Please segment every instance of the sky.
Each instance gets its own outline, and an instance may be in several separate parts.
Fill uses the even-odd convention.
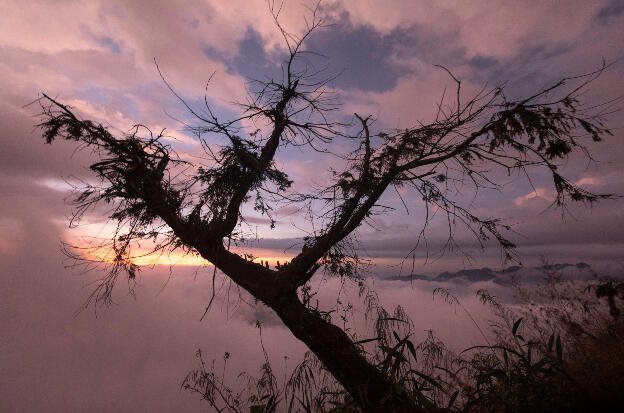
[[[182,378],[193,367],[197,347],[219,361],[226,350],[234,355],[228,362],[234,377],[241,370],[255,371],[262,359],[255,319],[264,320],[263,339],[277,363],[287,354],[291,364],[304,350],[263,307],[228,300],[228,282],[219,290],[219,303],[202,322],[198,321],[210,296],[210,267],[195,267],[199,261],[175,256],[166,264],[144,269],[136,301],[129,297],[122,282],[116,295],[117,304],[94,315],[89,309],[76,315],[98,273],[80,274],[61,254],[60,243],[107,232],[104,219],[96,214],[87,217],[80,228],[68,229],[68,185],[62,180],[89,179],[90,155],[65,142],[45,145],[40,135],[37,105],[27,105],[45,93],[71,106],[82,116],[123,132],[139,122],[155,130],[164,128],[179,153],[199,160],[201,145],[175,119],[191,119],[160,78],[155,61],[170,84],[191,103],[201,104],[210,78],[207,98],[220,116],[236,116],[235,102],[246,98],[248,79],[279,74],[285,47],[265,1],[69,1],[0,0],[0,249],[0,366],[0,397],[8,411],[198,411],[198,398],[178,391]],[[378,130],[405,127],[430,120],[443,89],[454,86],[446,73],[434,65],[443,65],[460,78],[466,95],[484,85],[505,85],[512,96],[528,95],[565,77],[586,73],[600,67],[603,59],[614,63],[582,98],[598,102],[624,95],[624,79],[624,1],[431,1],[391,0],[383,1],[323,1],[318,13],[328,25],[311,36],[304,48],[324,55],[313,62],[327,66],[328,73],[341,74],[329,85],[343,103],[338,116],[348,119],[354,112],[375,117]],[[481,191],[473,206],[475,212],[508,219],[523,262],[534,263],[545,257],[554,262],[586,262],[609,271],[621,271],[624,260],[624,205],[621,199],[601,202],[589,208],[573,206],[565,216],[551,207],[554,191],[543,173],[534,171],[535,190],[522,178],[502,176],[503,191]],[[410,251],[422,224],[422,206],[412,194],[405,194],[410,213],[405,211],[395,193],[382,199],[397,210],[375,218],[373,227],[360,230],[363,255],[374,259],[373,277],[397,274],[401,259]],[[615,135],[589,148],[596,162],[573,156],[561,167],[573,181],[591,191],[624,195],[624,119],[621,111],[612,115],[609,124]],[[300,212],[290,207],[276,211],[277,229],[269,230],[266,219],[250,209],[243,210],[251,231],[263,240],[252,251],[272,262],[295,254],[289,248],[302,236]],[[378,281],[376,288],[389,302],[406,302],[423,329],[439,326],[440,334],[449,340],[462,341],[447,331],[464,331],[461,317],[433,304],[429,292]],[[445,239],[444,222],[433,222],[428,233],[431,248],[416,250],[416,273],[433,274],[446,270],[506,266],[495,247],[480,251],[467,239],[459,239],[472,254],[472,261],[452,253],[425,264],[426,253],[434,254]],[[324,181],[337,159],[290,148],[278,154],[277,161],[301,189]],[[315,3],[286,0],[279,21],[290,32],[301,33]],[[327,297],[341,289],[327,280]],[[344,151],[347,147],[337,140],[331,150]],[[469,343],[474,337],[467,331],[462,337]]]

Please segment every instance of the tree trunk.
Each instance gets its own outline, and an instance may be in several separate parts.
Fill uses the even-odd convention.
[[[376,368],[368,362],[363,354],[343,330],[336,326],[326,321],[319,315],[309,310],[301,303],[296,295],[290,294],[267,303],[277,314],[294,335],[305,344],[323,363],[329,371],[344,387],[365,412],[423,412],[417,405],[402,392]]]
[[[221,247],[212,249],[208,245],[198,249],[203,257],[211,261],[230,278],[256,298],[262,301],[274,310],[289,330],[311,350],[333,376],[349,393],[364,412],[379,412],[416,413],[424,411],[399,388],[376,368],[367,361],[363,353],[342,329],[326,321],[317,313],[306,308],[299,299],[295,288],[290,284],[258,264],[245,260]]]

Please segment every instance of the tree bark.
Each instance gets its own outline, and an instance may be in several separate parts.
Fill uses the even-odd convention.
[[[425,412],[422,408],[416,405],[401,388],[397,386],[368,361],[363,353],[342,329],[328,322],[317,313],[308,309],[299,299],[295,289],[290,283],[259,265],[245,260],[222,247],[203,246],[197,249],[203,257],[213,262],[216,266],[248,292],[274,310],[289,330],[308,347],[352,397],[364,412],[381,412],[412,413]]]
[[[306,308],[293,293],[267,303],[277,314],[294,335],[305,344],[321,361],[329,371],[345,388],[364,412],[390,412],[404,413],[424,412],[407,395],[376,368],[367,361],[364,355],[342,329],[326,321],[318,314]]]

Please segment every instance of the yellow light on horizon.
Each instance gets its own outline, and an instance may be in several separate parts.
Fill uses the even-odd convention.
[[[81,234],[77,236],[75,230],[66,234],[69,245],[77,246],[74,252],[79,253],[87,260],[97,262],[112,264],[115,260],[115,253],[110,247],[110,240],[115,234],[115,228],[110,224],[99,222],[91,222],[87,221],[82,227]],[[196,254],[178,251],[168,252],[154,252],[149,248],[150,242],[144,240],[141,245],[135,244],[131,251],[130,262],[138,266],[154,266],[158,265],[173,266],[214,266],[209,261]],[[232,246],[231,251],[243,257],[253,254],[253,262],[264,265],[267,261],[270,267],[276,267],[278,262],[283,265],[293,259],[294,254],[288,256],[285,251],[249,246],[245,248]]]
[[[138,266],[153,266],[157,265],[176,266],[213,266],[211,262],[195,254],[185,254],[177,252],[158,254],[160,253],[149,253],[149,251],[135,251],[133,255],[129,260],[134,264]],[[85,259],[107,263],[114,263],[114,255],[111,250],[103,251],[92,250],[85,254]],[[291,260],[293,257],[276,255],[255,257],[253,261],[258,264],[268,262],[271,267],[275,267],[278,263],[283,264]]]

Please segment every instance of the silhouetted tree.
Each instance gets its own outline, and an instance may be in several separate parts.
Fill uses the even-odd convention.
[[[365,351],[323,313],[309,305],[300,291],[320,268],[341,277],[357,276],[358,261],[353,234],[371,215],[384,211],[379,199],[388,189],[407,187],[419,193],[425,206],[444,212],[449,222],[449,242],[453,242],[453,227],[459,224],[471,231],[480,243],[493,238],[508,258],[513,255],[514,244],[503,235],[508,227],[496,218],[480,217],[452,197],[456,189],[502,188],[498,180],[501,171],[527,173],[529,168],[545,168],[552,176],[558,207],[569,201],[592,202],[609,196],[590,193],[561,175],[557,163],[576,151],[590,156],[585,144],[611,134],[602,122],[611,109],[610,104],[584,105],[578,97],[603,70],[564,80],[522,99],[509,99],[500,87],[485,88],[470,99],[461,99],[461,82],[448,71],[457,88],[451,102],[442,99],[433,122],[396,130],[374,131],[371,116],[354,115],[355,127],[331,119],[339,106],[327,83],[333,79],[309,64],[304,46],[309,35],[323,25],[315,12],[303,37],[285,32],[274,14],[288,51],[281,79],[251,80],[249,101],[239,103],[241,116],[230,120],[218,119],[207,100],[200,111],[179,98],[196,119],[196,124],[187,126],[203,144],[207,159],[203,164],[179,157],[161,137],[142,125],[136,125],[129,134],[119,134],[100,124],[80,118],[71,108],[44,94],[40,100],[44,113],[40,126],[47,144],[59,139],[74,141],[100,159],[90,166],[101,182],[97,185],[88,185],[75,196],[76,219],[95,204],[106,203],[112,210],[109,217],[118,228],[108,245],[114,253],[113,263],[89,300],[96,305],[110,302],[112,289],[119,275],[126,273],[132,286],[138,269],[131,259],[131,248],[137,240],[152,240],[155,251],[165,252],[180,248],[200,255],[258,300],[270,307],[297,338],[304,342],[364,411],[424,412],[425,407],[368,360]],[[305,205],[319,213],[312,217],[317,231],[304,238],[301,250],[291,261],[273,269],[230,251],[229,244],[240,239],[241,208],[248,204],[270,217],[273,206],[285,202]],[[279,167],[275,157],[284,147],[295,146],[311,151],[330,149],[337,138],[351,142],[353,151],[343,157],[345,166],[326,187],[301,194],[291,190],[292,181]],[[208,137],[219,135],[228,143],[217,149],[209,144]],[[242,124],[266,125],[251,134]],[[68,249],[68,253],[80,255],[80,251]]]

